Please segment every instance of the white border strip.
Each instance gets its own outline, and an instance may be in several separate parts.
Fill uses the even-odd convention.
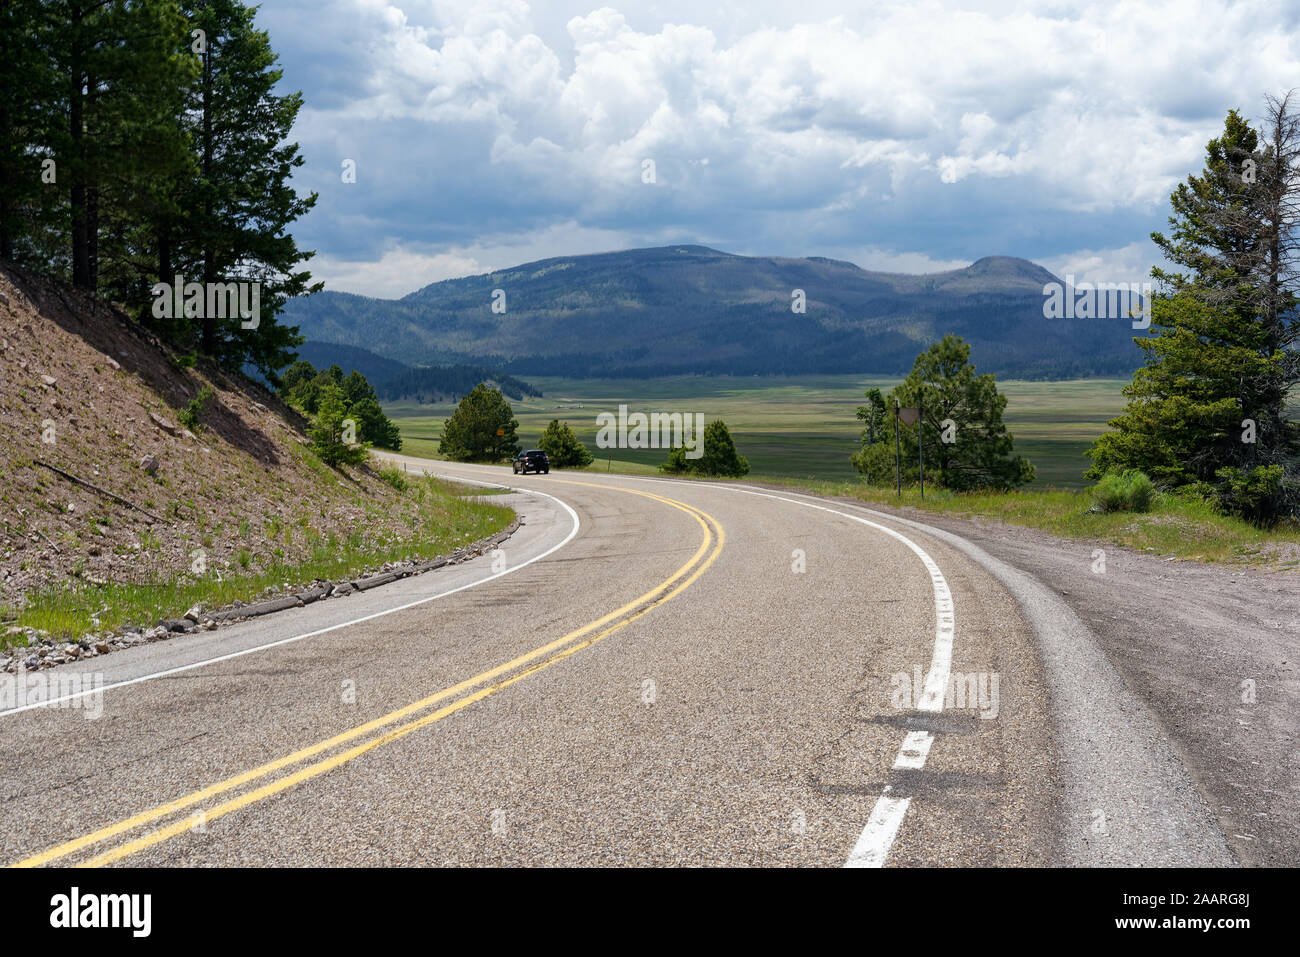
[[[898,531],[862,517],[812,502],[769,493],[754,488],[716,483],[695,483],[680,480],[658,479],[621,475],[620,479],[677,486],[692,485],[697,488],[715,489],[773,499],[833,514],[870,527],[884,533],[906,545],[921,561],[930,575],[935,606],[936,628],[932,660],[916,710],[935,712],[942,710],[950,675],[955,629],[955,612],[951,591],[939,566],[924,549]],[[910,798],[890,797],[886,786],[846,863],[845,867],[882,867],[886,861],[910,803]],[[930,732],[911,731],[904,738],[894,764],[895,769],[923,769],[934,738]]]
[[[718,483],[694,483],[689,481],[618,475],[618,479],[657,484],[670,484],[680,489],[683,485],[753,495],[823,511],[868,526],[901,542],[919,558],[930,575],[935,606],[936,626],[932,660],[917,707],[920,711],[939,712],[942,708],[950,676],[952,652],[955,634],[955,613],[951,591],[939,566],[924,549],[898,531],[856,515],[810,501],[786,497],[748,487]],[[882,867],[886,861],[912,799],[890,797],[887,784],[845,865],[849,867]],[[934,737],[930,732],[911,731],[905,736],[893,765],[895,769],[923,769]],[[456,478],[453,472],[452,480],[473,481]]]
[[[572,521],[572,527],[564,539],[542,553],[517,565],[479,580],[452,589],[354,619],[312,631],[184,665],[49,700],[26,705],[0,712],[0,718],[39,708],[43,708],[164,677],[177,674],[314,637],[402,611],[481,585],[519,570],[552,554],[569,543],[577,534],[580,528],[580,521],[576,512],[567,504],[554,496],[527,487],[516,491],[534,494],[553,500],[568,513]],[[499,483],[478,482],[456,476],[442,475],[446,479],[469,484],[513,488]]]

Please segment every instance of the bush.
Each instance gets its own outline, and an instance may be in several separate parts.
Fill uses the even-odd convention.
[[[558,468],[584,467],[592,463],[593,455],[577,438],[570,426],[557,419],[553,419],[542,434],[537,447],[546,453],[552,466]]]
[[[878,442],[869,445],[865,445],[851,456],[852,465],[862,474],[865,483],[874,486],[885,486],[894,484],[896,479],[896,467],[898,456],[894,444],[885,442]]]
[[[1270,528],[1294,508],[1295,487],[1284,484],[1282,465],[1259,466],[1247,471],[1231,467],[1220,469],[1216,471],[1218,504],[1225,513],[1239,516],[1261,527]]]
[[[378,478],[396,490],[400,492],[406,491],[409,485],[405,475],[401,470],[393,466],[389,466],[379,470],[378,474]]]
[[[1155,498],[1155,488],[1150,478],[1144,472],[1129,469],[1122,472],[1111,472],[1104,475],[1092,490],[1093,509],[1102,512],[1146,512],[1150,510]]]
[[[750,471],[748,460],[738,452],[723,420],[716,420],[707,426],[702,437],[702,456],[694,459],[687,458],[685,448],[681,446],[672,448],[666,461],[660,467],[661,471],[671,474],[680,474],[688,472],[709,476],[742,477]]]
[[[198,429],[200,418],[205,409],[207,404],[214,396],[213,391],[205,385],[178,415],[178,419],[185,428],[194,431]]]

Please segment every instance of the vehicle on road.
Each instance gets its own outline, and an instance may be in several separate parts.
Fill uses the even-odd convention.
[[[515,474],[526,473],[530,471],[548,474],[550,469],[549,458],[546,452],[535,449],[520,452],[512,461],[512,467]]]

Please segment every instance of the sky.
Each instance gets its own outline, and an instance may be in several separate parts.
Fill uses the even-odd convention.
[[[1203,165],[1204,149],[1233,107],[1258,120],[1265,95],[1300,86],[1300,1],[1124,0],[1117,2],[874,2],[870,0],[669,0],[601,6],[568,0],[264,0],[257,21],[280,55],[282,93],[301,89],[305,102],[293,132],[306,160],[294,186],[319,193],[318,205],[293,229],[301,247],[318,251],[308,268],[331,289],[394,299],[430,283],[545,258],[689,242],[747,255],[832,257],[870,269],[916,273],[958,268],[986,255],[1020,256],[1091,282],[1141,282],[1160,259],[1149,232],[1167,229],[1169,191]],[[356,182],[344,182],[345,162],[354,164]]]

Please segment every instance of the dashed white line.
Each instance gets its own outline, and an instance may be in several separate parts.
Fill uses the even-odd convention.
[[[812,502],[769,493],[752,488],[710,483],[707,488],[767,498],[826,512],[866,525],[890,536],[904,544],[920,559],[930,576],[935,607],[936,629],[931,662],[916,709],[921,711],[938,712],[942,710],[950,676],[955,627],[955,612],[950,589],[940,568],[927,552],[908,537],[893,529],[859,516]],[[888,785],[875,806],[845,865],[849,867],[881,867],[885,863],[910,804],[910,798],[898,798],[888,795]],[[933,741],[931,732],[911,731],[903,739],[893,769],[923,769]],[[618,476],[623,480],[682,486],[682,481],[624,476]]]

